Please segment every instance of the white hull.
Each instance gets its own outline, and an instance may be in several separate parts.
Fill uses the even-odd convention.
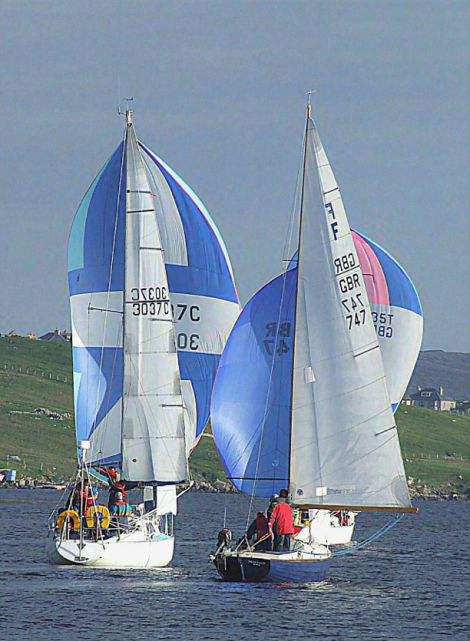
[[[115,537],[101,541],[84,541],[84,546],[80,552],[80,541],[71,539],[63,540],[56,538],[48,540],[46,547],[47,557],[51,563],[61,565],[77,565],[113,568],[135,568],[139,569],[167,567],[172,560],[174,552],[174,537],[161,534],[152,539],[144,539],[141,532],[136,531],[119,537]]]
[[[304,527],[295,537],[295,539],[306,543],[312,542],[328,546],[345,545],[351,542],[355,525],[355,513],[351,512],[347,512],[347,518],[348,524],[341,524],[338,519],[329,512],[324,510],[317,510],[311,519],[310,524]]]

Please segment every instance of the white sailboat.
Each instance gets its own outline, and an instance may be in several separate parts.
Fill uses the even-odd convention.
[[[271,327],[271,352],[284,357],[266,360],[255,332],[241,325],[238,355],[232,349],[226,361],[223,354],[215,385],[211,412],[214,437],[226,467],[249,472],[234,478],[253,497],[273,488],[273,483],[289,489],[289,501],[295,509],[310,516],[322,512],[328,521],[331,512],[347,514],[368,510],[400,513],[415,511],[410,502],[397,433],[379,345],[363,275],[339,189],[312,119],[309,103],[300,183],[297,270],[286,270],[278,301],[278,315]],[[319,544],[313,529],[307,526],[289,551],[263,552],[250,545],[231,547],[227,536],[221,535],[219,548],[212,558],[219,573],[225,580],[248,581],[319,581],[325,578],[333,556],[328,545]],[[237,450],[235,466],[231,460],[232,425],[242,424],[238,394],[224,386],[235,363],[246,361],[245,353],[252,358],[240,391],[243,398],[248,398],[260,380],[262,403],[257,404],[259,421],[245,429],[243,443],[258,443],[256,450]],[[295,312],[292,324],[286,325],[286,309],[293,303]],[[287,465],[282,467],[278,453],[286,451]],[[250,318],[256,318],[256,310],[253,306]]]
[[[177,511],[177,485],[189,483],[188,457],[207,421],[211,386],[223,346],[239,310],[230,263],[221,238],[207,211],[189,188],[166,164],[136,139],[132,110],[127,111],[124,139],[90,187],[76,215],[69,242],[69,282],[71,302],[76,430],[80,464],[73,490],[60,512],[53,514],[47,552],[51,562],[113,567],[164,567],[172,560],[174,549],[173,518]],[[109,505],[103,504],[91,489],[96,467],[108,477],[111,487]],[[126,491],[136,486],[144,488],[144,501],[130,507]]]

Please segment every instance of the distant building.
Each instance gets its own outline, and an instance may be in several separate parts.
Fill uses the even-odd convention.
[[[38,340],[38,339],[37,335],[32,332],[28,332],[25,337],[31,340]]]
[[[413,402],[409,395],[407,395],[403,397],[401,401],[401,404],[407,406],[412,406],[413,404]]]
[[[456,401],[445,397],[443,387],[435,388],[422,388],[418,387],[417,392],[410,395],[411,403],[412,405],[438,411],[449,411],[456,408]]]
[[[46,334],[39,336],[39,340],[46,341],[55,341],[60,342],[71,341],[71,333],[65,330],[59,331],[57,328],[53,331],[47,332]]]
[[[7,335],[7,337],[17,337],[20,335],[15,331],[17,330],[11,330]]]

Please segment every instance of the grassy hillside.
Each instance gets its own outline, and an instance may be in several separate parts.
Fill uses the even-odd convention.
[[[42,474],[54,478],[68,476],[75,468],[75,451],[71,373],[71,344],[46,343],[20,338],[0,338],[0,467],[7,467],[7,455],[19,456],[21,461],[10,461],[9,466],[17,469],[19,475],[38,477]],[[470,418],[409,407],[398,409],[397,420],[407,474],[414,479],[414,484],[442,488],[449,492],[463,493],[470,491]],[[225,477],[211,437],[203,437],[192,456],[191,465],[194,478],[211,481]],[[39,407],[60,414],[60,419],[34,412]]]
[[[55,479],[67,477],[75,470],[75,439],[73,417],[73,395],[71,379],[71,347],[69,343],[47,343],[20,338],[0,337],[0,467],[12,467],[17,469],[18,476],[29,476],[37,478],[43,475]],[[213,438],[202,438],[191,458],[192,475],[195,479],[211,481],[225,477],[213,443]],[[61,415],[59,420],[34,411],[40,407]],[[6,459],[12,455],[20,457],[21,461]]]
[[[460,416],[445,412],[436,412],[420,408],[400,407],[396,416],[400,439],[407,475],[420,484],[426,484],[430,486],[448,488],[450,483],[454,492],[470,492],[470,417]]]
[[[17,469],[19,475],[41,476],[41,473],[58,478],[68,475],[75,465],[74,448],[73,407],[71,376],[71,344],[47,343],[17,338],[0,338],[0,467],[7,467],[7,455],[19,456],[22,460],[10,462],[9,466]],[[35,414],[36,408],[46,408],[61,415],[61,420],[54,420],[42,414]]]

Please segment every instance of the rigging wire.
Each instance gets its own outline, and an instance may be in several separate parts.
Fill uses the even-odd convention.
[[[279,337],[281,316],[282,316],[286,285],[287,276],[289,269],[290,250],[293,236],[298,203],[297,203],[303,170],[302,163],[297,176],[296,185],[289,223],[284,246],[284,255],[289,257],[284,263],[283,281],[281,293],[274,345],[269,374],[268,383],[261,427],[255,471],[246,524],[246,529],[248,529],[252,513],[254,500],[256,495],[256,487],[262,448],[264,431],[269,409],[269,401],[273,375],[276,358],[276,347]],[[304,145],[306,143],[304,134]]]

